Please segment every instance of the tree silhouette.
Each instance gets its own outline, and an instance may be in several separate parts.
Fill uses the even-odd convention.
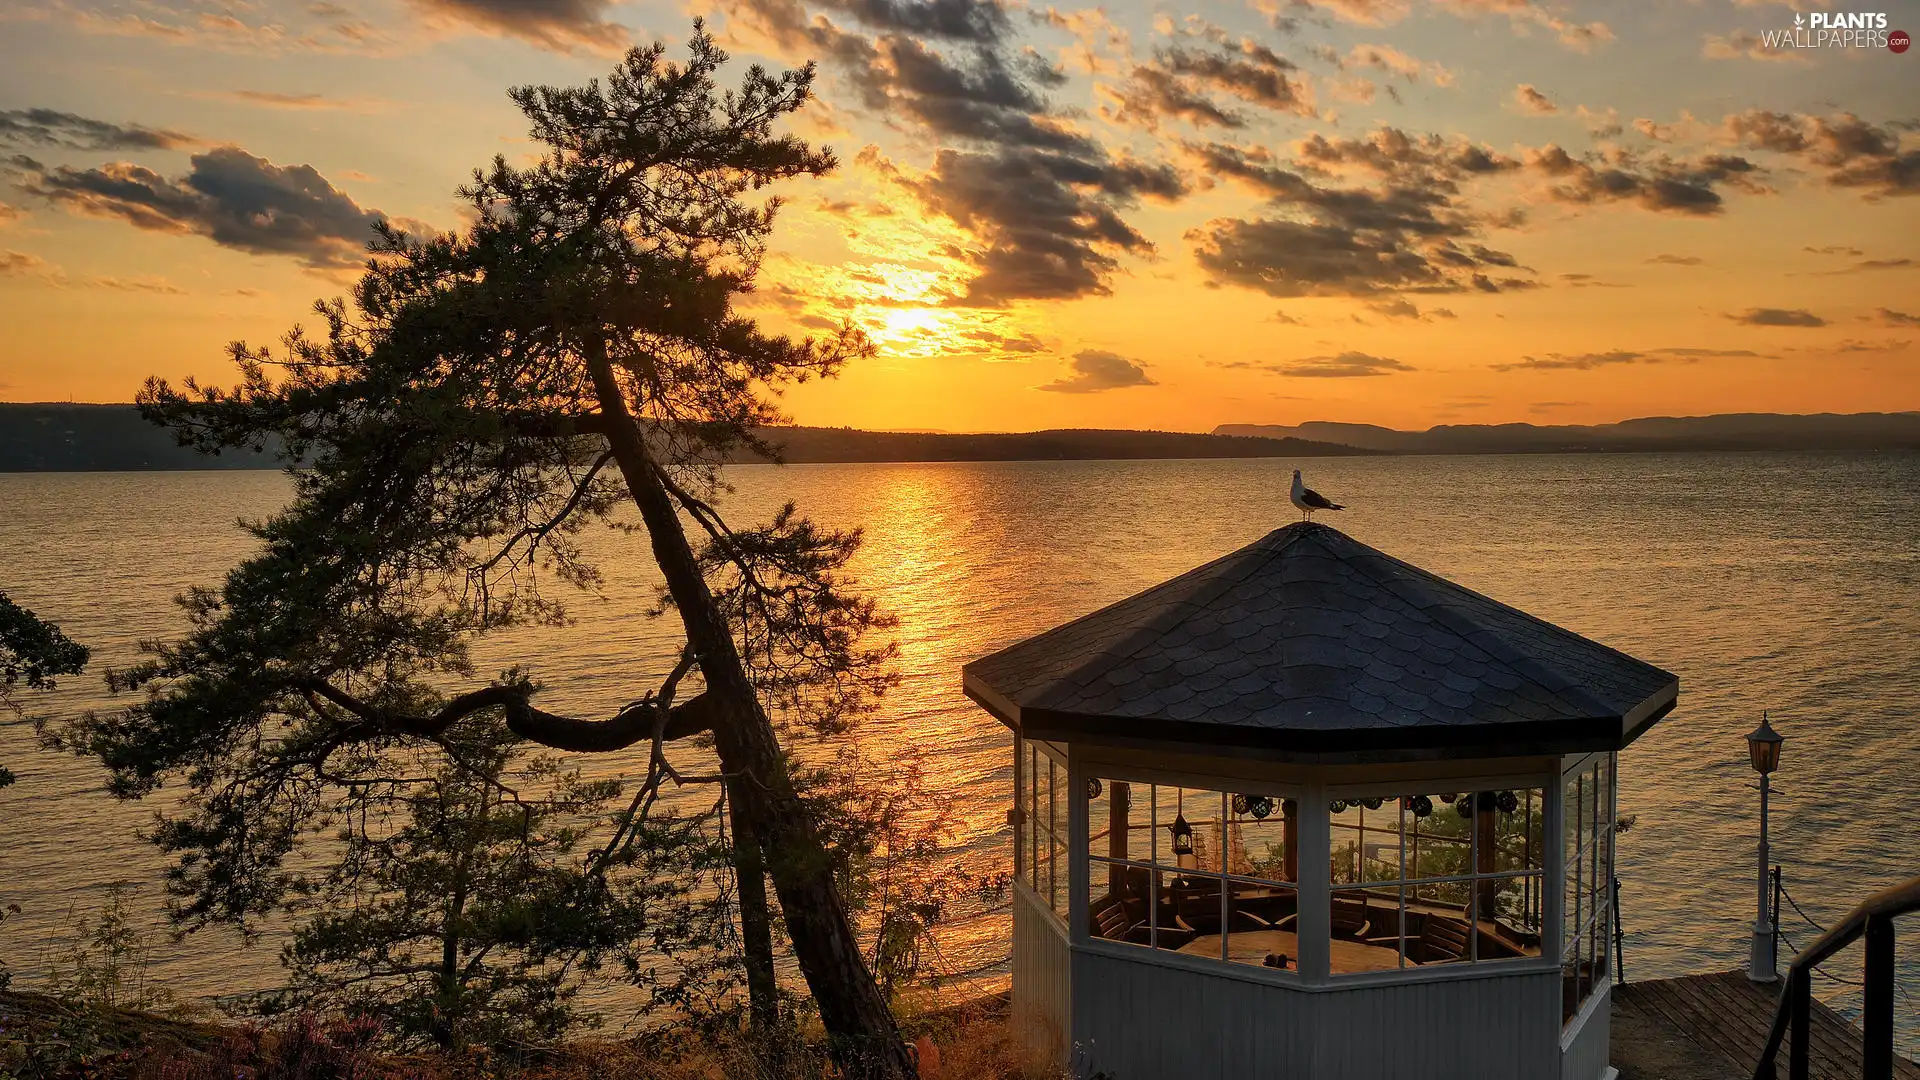
[[[407,782],[355,785],[339,812],[339,855],[318,872],[294,878],[285,905],[299,920],[281,954],[293,977],[288,988],[262,996],[261,1012],[294,1009],[374,1018],[400,1045],[428,1040],[443,1047],[512,1049],[553,1041],[588,1019],[575,1005],[576,971],[640,963],[638,941],[685,973],[687,954],[703,951],[723,913],[715,900],[692,900],[707,867],[725,863],[700,827],[707,814],[676,815],[645,822],[640,843],[608,851],[592,844],[623,786],[616,780],[586,780],[551,757],[525,758],[521,742],[497,723],[460,724],[457,757],[439,755],[432,775]],[[669,1001],[685,987],[654,983]]]
[[[16,604],[4,593],[0,593],[0,712],[23,713],[24,708],[19,699],[20,689],[35,691],[53,689],[59,676],[78,674],[88,662],[89,650],[68,638],[56,625],[42,621],[31,611]],[[15,775],[0,765],[0,788],[15,783]]]
[[[846,1075],[903,1078],[912,1068],[834,886],[833,861],[793,779],[777,732],[844,731],[890,681],[890,648],[866,641],[882,620],[841,574],[860,537],[817,528],[789,508],[757,528],[734,528],[720,513],[717,462],[742,445],[772,455],[757,432],[781,418],[773,399],[786,384],[833,373],[871,348],[851,327],[817,341],[768,335],[731,307],[754,284],[778,206],[764,186],[831,170],[833,155],[774,129],[809,99],[812,67],[773,75],[755,67],[723,94],[713,78],[728,59],[697,22],[685,64],[666,63],[661,45],[631,52],[603,85],[512,90],[545,153],[530,166],[497,159],[462,190],[472,222],[457,233],[417,239],[384,224],[353,301],[316,304],[323,333],[290,332],[281,351],[232,346],[242,379],[232,389],[150,380],[138,399],[145,414],[200,450],[276,445],[298,469],[291,506],[253,528],[263,548],[214,588],[183,596],[193,631],[116,680],[148,694],[138,706],[72,723],[62,737],[109,767],[111,789],[128,798],[183,780],[192,797],[156,834],[180,858],[172,877],[183,921],[245,920],[285,899],[289,859],[347,787],[397,776],[398,758],[427,746],[451,757],[463,727],[497,714],[515,736],[570,753],[636,752],[645,769],[614,843],[630,846],[664,784],[724,782],[735,845],[741,918],[757,1007],[772,992],[766,880],[772,880],[792,949]],[[535,705],[540,687],[516,671],[476,685],[468,646],[480,634],[565,620],[559,585],[593,587],[602,577],[580,547],[581,528],[624,512],[646,536],[684,639],[670,654],[632,659],[636,684],[603,719],[557,715]],[[668,749],[696,733],[710,739],[721,771],[696,778]]]

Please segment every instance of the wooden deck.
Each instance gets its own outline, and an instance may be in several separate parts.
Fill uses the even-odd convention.
[[[1751,1077],[1769,1034],[1780,984],[1758,985],[1747,979],[1744,972],[1737,971],[1631,983],[1613,988],[1614,1056],[1628,1078],[1640,1073],[1652,1080],[1664,1071],[1633,1069],[1634,1046],[1623,1045],[1622,1028],[1646,1032],[1653,1040],[1670,1031],[1692,1044],[1699,1057],[1717,1059],[1728,1077]],[[1811,1018],[1811,1076],[1817,1080],[1857,1080],[1862,1076],[1861,1031],[1816,1000]],[[1920,1065],[1896,1057],[1894,1076],[1900,1080],[1920,1080]],[[1778,1058],[1778,1077],[1787,1077],[1787,1048],[1784,1044]]]

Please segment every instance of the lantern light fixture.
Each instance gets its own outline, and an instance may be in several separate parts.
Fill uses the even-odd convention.
[[[1785,739],[1771,727],[1764,712],[1760,725],[1746,737],[1753,769],[1764,776],[1773,773],[1778,767],[1782,745]]]

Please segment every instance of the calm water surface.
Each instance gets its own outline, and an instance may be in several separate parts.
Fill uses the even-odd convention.
[[[1680,674],[1681,706],[1622,757],[1621,811],[1638,819],[1619,847],[1629,978],[1723,970],[1743,964],[1751,910],[1756,797],[1742,739],[1765,708],[1788,739],[1775,797],[1775,855],[1807,916],[1826,924],[1871,890],[1920,868],[1920,455],[1687,454],[1669,455],[801,466],[733,469],[732,512],[744,521],[792,498],[821,522],[866,528],[859,576],[898,616],[903,684],[860,737],[876,758],[909,743],[930,755],[931,774],[956,798],[955,858],[982,872],[1008,865],[1009,734],[959,693],[961,663],[1182,572],[1294,519],[1285,484],[1297,464],[1315,486],[1354,507],[1333,522],[1360,540]],[[95,648],[95,668],[37,706],[54,714],[109,704],[96,672],[134,659],[138,641],[180,630],[170,597],[188,585],[212,583],[250,548],[232,522],[273,512],[289,489],[277,473],[0,474],[0,587]],[[88,763],[36,751],[28,729],[0,726],[0,756],[22,780],[0,797],[0,903],[18,902],[25,914],[0,926],[0,951],[29,984],[45,967],[72,911],[92,911],[108,882],[143,881],[158,928],[158,856],[134,837],[154,808],[109,800]],[[665,670],[665,634],[641,613],[654,594],[653,570],[641,543],[613,531],[596,541],[609,576],[605,593],[575,603],[576,626],[534,638],[488,644],[481,670],[525,662],[549,688],[545,706],[605,716]],[[211,932],[156,946],[153,973],[188,998],[274,983],[277,948]],[[957,992],[1003,978],[1008,932],[1005,911],[979,911],[945,928],[938,959]],[[1920,991],[1920,948],[1902,946],[1903,983]],[[1818,988],[1845,1010],[1857,1005],[1857,990],[1825,981]],[[617,775],[642,759],[588,759],[588,770]],[[1802,945],[1815,934],[1789,910],[1786,929]],[[1857,955],[1829,967],[1857,978]],[[1901,999],[1904,1022],[1916,1022],[1912,998]]]

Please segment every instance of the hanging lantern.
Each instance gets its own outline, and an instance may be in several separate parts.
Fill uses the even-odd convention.
[[[1383,799],[1378,797],[1367,798],[1362,800],[1362,805],[1369,810],[1379,810],[1383,804]]]
[[[1269,816],[1274,808],[1273,800],[1266,796],[1252,796],[1249,800],[1249,811],[1254,818],[1263,820]]]
[[[1086,782],[1087,798],[1091,800],[1097,799],[1101,796],[1103,789],[1102,781],[1096,777],[1089,777]]]
[[[1470,819],[1473,815],[1473,806],[1474,798],[1472,793],[1463,793],[1455,800],[1454,807],[1459,816],[1464,819]]]
[[[1431,815],[1434,809],[1433,803],[1430,797],[1425,795],[1415,795],[1408,800],[1408,807],[1416,818],[1424,818]]]
[[[1497,807],[1504,814],[1513,814],[1519,809],[1519,799],[1512,790],[1502,790],[1497,797]]]
[[[1250,809],[1250,797],[1243,793],[1237,793],[1232,796],[1231,804],[1233,812],[1240,815],[1246,815]]]
[[[1329,805],[1329,810],[1331,814],[1337,815],[1345,812],[1348,808],[1348,803],[1344,800],[1333,800]]]
[[[1454,805],[1461,796],[1456,793],[1452,794],[1445,794],[1440,796],[1441,802],[1450,805]]]
[[[1177,856],[1191,856],[1194,851],[1194,830],[1181,813],[1176,815],[1176,819],[1171,828],[1173,853]]]

